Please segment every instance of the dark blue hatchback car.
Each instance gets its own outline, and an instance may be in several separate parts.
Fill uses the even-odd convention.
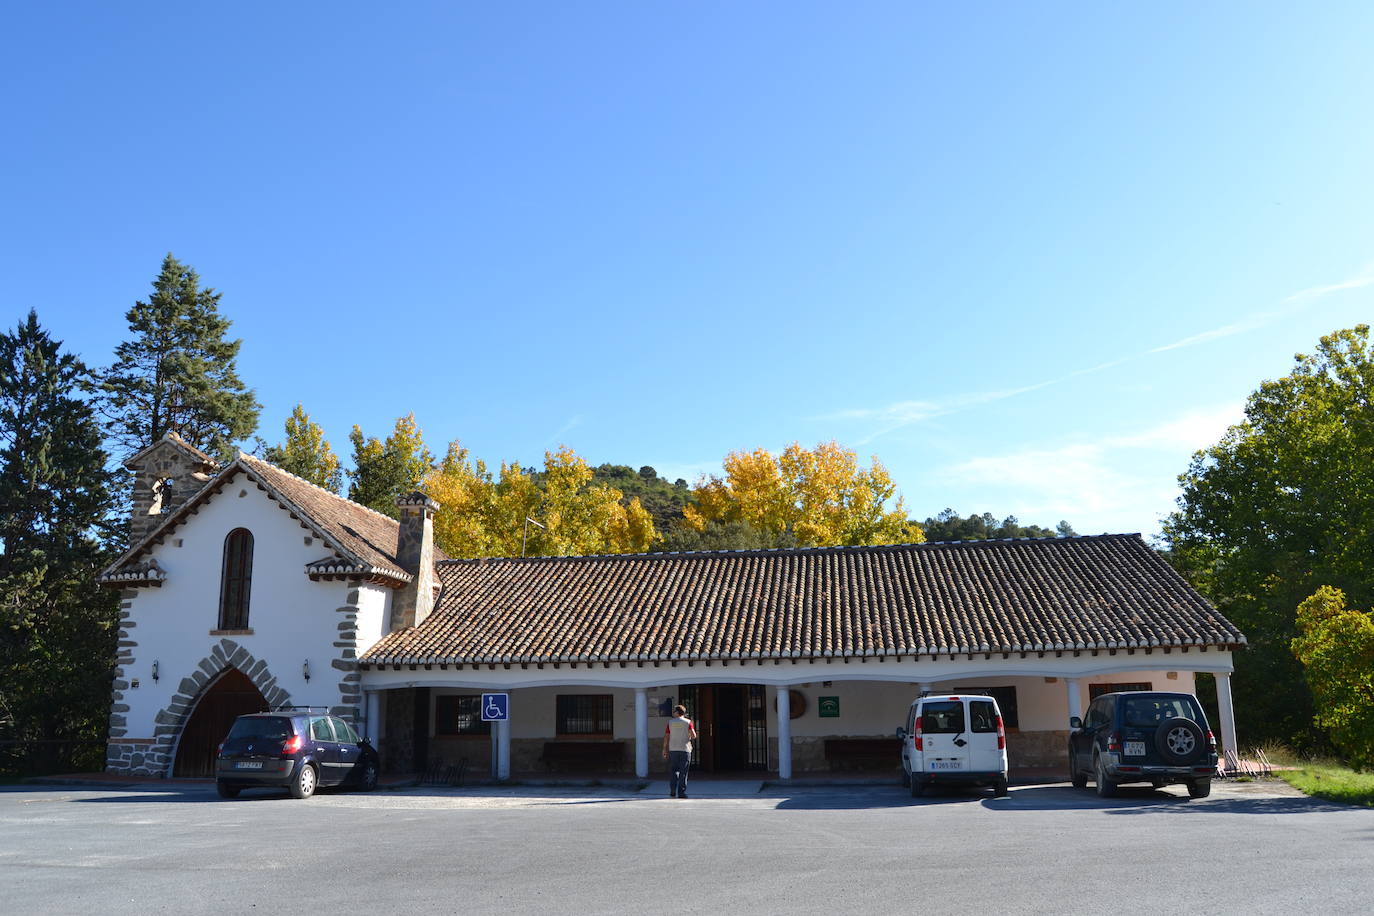
[[[220,797],[235,799],[244,788],[267,787],[287,788],[294,798],[308,798],[321,786],[352,785],[368,792],[376,787],[380,768],[379,755],[367,740],[359,737],[345,720],[328,714],[324,708],[289,707],[266,712],[239,716],[219,749],[216,762],[216,784]]]

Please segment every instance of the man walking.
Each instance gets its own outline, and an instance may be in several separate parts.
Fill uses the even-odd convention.
[[[673,717],[669,720],[665,729],[662,754],[663,758],[669,762],[669,797],[688,799],[687,790],[688,773],[694,742],[698,736],[693,723],[686,715],[686,707],[680,704],[673,707]]]

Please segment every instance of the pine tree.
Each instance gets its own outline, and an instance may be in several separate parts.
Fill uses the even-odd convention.
[[[80,764],[101,765],[98,748],[107,726],[117,618],[118,594],[98,587],[94,577],[112,558],[117,526],[113,521],[116,485],[101,444],[101,430],[90,406],[77,395],[91,384],[88,370],[40,327],[35,312],[12,333],[0,336],[0,695],[7,736],[30,742],[40,740],[88,741],[98,745],[93,759]],[[69,755],[47,761],[48,767],[74,765]],[[25,763],[29,769],[45,768],[32,754]],[[51,752],[55,746],[28,744],[29,750]]]
[[[166,432],[175,432],[192,445],[224,460],[233,458],[233,443],[246,439],[256,429],[260,408],[253,390],[245,387],[237,374],[235,362],[242,341],[224,339],[232,323],[217,310],[222,295],[209,288],[202,289],[196,271],[167,254],[149,300],[136,302],[126,315],[132,337],[116,347],[116,362],[103,375],[101,409],[107,420],[109,436],[130,454],[159,440]]]
[[[339,460],[324,436],[322,428],[312,420],[299,403],[285,423],[286,440],[283,444],[267,448],[264,454],[265,460],[295,475],[333,492],[339,492],[342,482],[342,473]]]

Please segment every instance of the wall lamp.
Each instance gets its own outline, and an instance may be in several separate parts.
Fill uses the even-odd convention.
[[[302,673],[305,680],[308,683],[311,677],[309,660],[307,658],[303,664]]]
[[[159,679],[159,663],[156,659],[152,664],[151,669],[151,676],[155,684]]]

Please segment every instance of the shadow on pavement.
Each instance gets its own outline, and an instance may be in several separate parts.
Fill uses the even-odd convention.
[[[906,788],[898,786],[884,787],[849,788],[803,791],[792,794],[781,794],[778,790],[762,793],[759,798],[781,798],[776,807],[780,810],[845,810],[903,808],[926,806],[970,804],[989,799],[987,790],[953,788],[932,790],[920,799],[913,799]]]
[[[59,790],[70,791],[101,792],[99,796],[75,798],[71,800],[82,803],[121,804],[197,804],[207,803],[226,804],[242,804],[260,801],[295,801],[286,789],[245,789],[237,799],[221,799],[212,788],[198,787],[172,787],[150,790],[145,787],[128,789],[83,787],[42,787],[50,791]],[[342,794],[347,790],[328,788],[319,790],[316,794],[320,797]]]
[[[1204,799],[1189,799],[1182,787],[1173,787],[1174,791],[1144,787],[1122,786],[1115,798],[1100,798],[1091,790],[1074,789],[1067,786],[1040,786],[1012,790],[1008,801],[986,800],[989,806],[1019,811],[1072,810],[1101,810],[1114,815],[1131,815],[1152,813],[1277,814],[1348,810],[1346,807],[1307,797],[1261,795],[1242,797],[1214,795]]]

